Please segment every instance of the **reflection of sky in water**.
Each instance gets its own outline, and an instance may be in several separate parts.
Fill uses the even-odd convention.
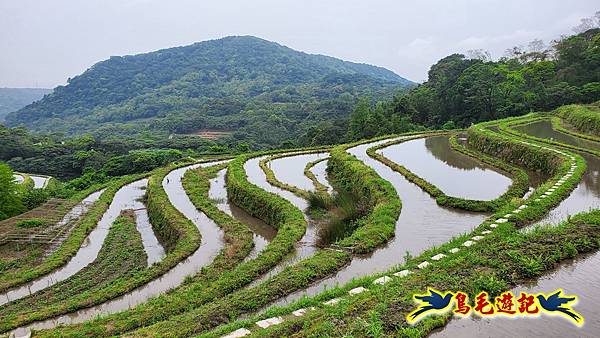
[[[573,308],[585,318],[585,325],[580,329],[561,317],[520,318],[510,319],[503,318],[485,319],[476,319],[470,318],[451,320],[449,324],[439,332],[433,333],[430,337],[438,338],[443,337],[553,337],[600,337],[600,313],[598,304],[600,304],[600,275],[597,270],[600,265],[600,252],[596,254],[562,265],[559,269],[544,276],[531,286],[520,286],[513,289],[513,293],[523,292],[534,293],[542,292],[550,293],[561,287],[567,295],[575,295],[579,296],[579,302]]]
[[[587,169],[581,181],[569,197],[564,200],[545,217],[538,223],[550,223],[555,224],[565,220],[568,216],[593,209],[600,208],[600,181],[599,177],[600,169],[600,159],[596,156],[585,153],[580,153],[586,161]],[[565,143],[583,147],[588,146],[598,147],[597,144],[576,138],[556,131],[552,129],[551,121],[542,121],[515,128],[531,135],[543,138],[552,139]]]
[[[272,169],[277,179],[284,183],[295,186],[306,191],[314,191],[315,189],[313,182],[309,178],[305,176],[304,171],[305,166],[310,162],[327,157],[328,153],[320,153],[316,154],[307,154],[280,158],[267,162],[268,166]]]
[[[437,136],[413,140],[390,146],[378,151],[389,159],[405,167],[422,178],[438,187],[449,196],[481,200],[492,200],[502,195],[512,183],[511,179],[495,171],[490,167],[452,149],[449,143],[448,136]]]

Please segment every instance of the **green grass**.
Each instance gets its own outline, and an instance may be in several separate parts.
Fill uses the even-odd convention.
[[[596,108],[592,108],[592,106],[578,105],[569,105],[563,106],[555,110],[555,112],[558,116],[566,121],[575,130],[584,134],[590,134],[596,137],[600,137],[600,111]]]
[[[117,287],[121,284],[126,283],[138,273],[146,268],[147,258],[141,241],[141,237],[136,228],[135,219],[132,211],[121,215],[114,223],[96,260],[86,267],[68,279],[27,297],[4,305],[0,309],[3,315],[0,320],[0,333],[21,324],[35,320],[40,320],[95,304],[94,300],[107,289]]]
[[[39,227],[48,226],[49,225],[47,221],[43,220],[43,219],[36,218],[34,219],[29,219],[17,222],[15,227],[24,228],[35,228]]]

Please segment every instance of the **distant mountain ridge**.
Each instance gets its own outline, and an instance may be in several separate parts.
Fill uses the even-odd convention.
[[[7,116],[6,121],[11,126],[21,125],[37,131],[76,134],[91,132],[99,136],[123,133],[133,134],[151,130],[167,133],[186,133],[204,129],[245,130],[258,123],[265,123],[265,118],[274,114],[301,125],[309,115],[318,120],[347,116],[349,103],[362,95],[369,95],[374,98],[389,97],[400,89],[411,87],[413,83],[384,68],[340,60],[333,57],[303,53],[275,43],[249,36],[233,36],[220,39],[201,42],[186,46],[170,48],[142,54],[112,57],[94,65],[80,75],[69,80],[67,85],[58,87],[43,99]],[[288,126],[286,132],[294,134],[300,131]]]
[[[41,98],[52,91],[52,89],[40,88],[0,88],[0,122],[2,122],[7,114],[16,111]]]

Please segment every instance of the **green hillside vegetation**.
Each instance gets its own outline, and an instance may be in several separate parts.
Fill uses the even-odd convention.
[[[18,110],[40,99],[45,95],[50,93],[53,90],[42,88],[0,88],[0,122],[2,122],[7,114]]]
[[[37,132],[62,132],[70,135],[88,133],[104,138],[126,135],[139,135],[148,130],[166,137],[171,134],[186,134],[204,130],[219,130],[234,131],[230,139],[249,142],[252,147],[278,146],[285,141],[293,141],[303,135],[309,127],[320,121],[333,121],[346,118],[358,96],[368,95],[378,98],[390,97],[393,92],[411,86],[411,82],[383,68],[348,62],[325,56],[302,53],[280,45],[254,37],[242,36],[209,41],[137,55],[111,58],[96,64],[80,75],[68,80],[68,85],[58,87],[44,99],[7,116],[6,121],[9,126],[24,126]]]

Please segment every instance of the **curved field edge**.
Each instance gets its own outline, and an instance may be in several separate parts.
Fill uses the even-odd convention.
[[[310,179],[315,187],[316,191],[319,193],[326,193],[328,192],[328,188],[318,180],[314,173],[311,170],[314,166],[323,161],[328,160],[328,156],[324,158],[318,159],[307,163],[304,169],[304,175]]]
[[[312,149],[303,151],[288,152],[269,156],[259,161],[259,165],[265,174],[268,183],[276,187],[289,191],[293,193],[300,198],[309,199],[309,192],[292,185],[282,182],[276,178],[274,173],[267,163],[274,160],[287,157],[292,157],[302,155],[320,153],[324,153],[328,152],[332,148],[320,148],[316,149]],[[320,159],[313,162],[317,163]],[[307,170],[303,171],[306,175]]]
[[[539,219],[544,215],[554,206],[567,197],[579,182],[585,170],[585,163],[582,157],[570,153],[545,149],[537,145],[531,144],[523,144],[521,140],[511,136],[495,133],[478,126],[469,131],[479,135],[480,140],[474,144],[482,145],[481,149],[486,150],[485,143],[497,144],[505,150],[500,152],[507,161],[516,164],[514,159],[522,159],[521,155],[526,154],[525,160],[531,159],[536,155],[547,157],[549,165],[554,167],[550,170],[556,173],[548,181],[538,187],[525,202],[529,206],[524,209],[520,209],[524,203],[519,199],[513,200],[487,219],[479,226],[470,233],[457,237],[438,248],[432,248],[417,257],[409,259],[406,264],[396,267],[387,272],[351,282],[341,288],[337,288],[310,298],[303,299],[284,308],[275,307],[250,320],[235,322],[216,331],[219,335],[241,327],[252,327],[253,320],[266,318],[314,305],[328,299],[345,294],[352,288],[361,286],[368,287],[375,279],[404,270],[415,271],[418,265],[439,254],[448,255],[451,249],[461,248],[459,252],[465,251],[463,244],[474,236],[484,235],[489,230],[520,227]],[[575,161],[576,168],[570,176],[549,196],[544,195],[546,191],[564,177],[571,169],[570,161]],[[440,262],[430,262],[432,267]],[[493,151],[500,151],[498,147]],[[531,163],[537,163],[533,159]]]
[[[276,337],[292,335],[296,337],[313,336],[397,336],[424,337],[434,329],[445,325],[451,315],[439,315],[426,318],[413,327],[405,321],[406,315],[415,308],[412,294],[423,293],[425,286],[445,291],[462,291],[472,295],[486,290],[492,297],[510,288],[525,283],[556,267],[560,262],[587,253],[597,251],[600,246],[600,211],[596,210],[589,213],[578,214],[559,226],[542,228],[529,232],[518,232],[511,224],[503,225],[490,235],[476,244],[421,270],[415,270],[407,276],[393,279],[383,285],[376,284],[373,277],[357,280],[351,284],[322,295],[318,298],[306,300],[287,309],[274,309],[263,317],[285,316],[291,309],[316,307],[301,317],[287,316],[282,324],[264,330],[252,325],[253,321],[249,320],[202,336],[215,337],[239,327],[247,327],[252,329],[253,334],[247,337]],[[348,295],[348,290],[361,286],[368,288],[367,292],[342,298],[334,307],[321,303],[328,298]]]
[[[319,251],[313,256],[285,269],[280,273],[255,287],[241,290],[165,321],[131,332],[130,336],[154,336],[175,335],[184,336],[208,330],[234,319],[240,315],[255,310],[292,292],[307,286],[318,280],[327,276],[339,269],[350,261],[350,254],[342,251],[326,249]],[[267,221],[281,220],[273,209],[273,202],[289,209],[290,214],[295,213],[296,221],[305,222],[301,212],[285,199],[261,189],[248,182],[242,166],[248,159],[264,155],[260,153],[251,155],[243,155],[230,162],[227,177],[228,192],[231,200],[254,216]],[[368,228],[375,228],[381,217],[388,217],[382,213],[385,195],[394,199],[390,204],[396,206],[397,213],[388,218],[394,224],[398,216],[400,204],[394,188],[358,160],[348,169],[361,184],[361,193],[370,190],[369,194],[363,196],[376,199],[371,204],[376,206],[363,223]],[[370,243],[372,248],[376,248],[369,239],[357,237],[359,241]],[[372,176],[365,181],[366,176]],[[375,184],[379,186],[366,187]],[[368,173],[365,177],[365,169]]]
[[[126,283],[138,273],[147,267],[147,257],[142,242],[141,236],[136,228],[135,214],[130,211],[124,211],[115,221],[109,232],[96,260],[71,277],[52,286],[29,296],[7,304],[1,307],[2,315],[0,323],[0,333],[16,327],[21,323],[45,319],[53,315],[61,314],[80,307],[93,305],[106,289],[117,288]]]
[[[501,161],[497,161],[488,156],[482,157],[477,157],[480,153],[468,149],[460,145],[456,142],[455,135],[443,132],[436,132],[432,133],[425,133],[422,135],[395,140],[367,149],[367,154],[371,157],[386,165],[391,169],[403,175],[407,179],[420,187],[431,196],[436,199],[437,205],[476,212],[492,212],[497,210],[512,199],[521,197],[527,192],[529,185],[529,180],[528,176],[524,170],[506,164]],[[405,167],[387,158],[376,151],[397,144],[420,138],[440,135],[449,135],[451,147],[455,150],[475,159],[488,164],[501,171],[508,173],[512,179],[512,183],[508,189],[500,196],[492,200],[487,201],[467,199],[463,198],[450,196],[446,194],[439,188],[433,184],[422,178]]]
[[[230,167],[236,167],[235,162],[229,165],[228,175],[228,194],[243,200],[256,200],[262,198],[261,208],[267,205],[270,212],[260,215],[278,229],[278,234],[258,257],[238,266],[232,271],[226,273],[225,269],[234,266],[232,248],[249,253],[252,243],[248,228],[220,211],[208,197],[209,177],[225,166],[220,166],[190,170],[184,177],[184,185],[193,203],[227,231],[228,228],[243,232],[247,238],[243,243],[236,240],[230,247],[226,247],[210,266],[203,268],[199,274],[190,278],[189,282],[182,288],[156,298],[133,309],[85,323],[61,328],[55,332],[65,336],[76,336],[83,332],[97,336],[109,336],[126,333],[137,328],[153,324],[198,307],[227,295],[252,281],[254,276],[259,276],[286,256],[294,247],[294,243],[300,239],[306,226],[302,213],[288,202],[250,184],[246,179],[243,170],[243,161],[239,161],[240,174],[236,175]],[[54,336],[55,330],[41,331],[40,335]],[[235,254],[235,260],[239,261],[244,258],[245,254]],[[231,184],[234,186],[235,195],[229,192]]]
[[[560,107],[555,110],[554,113],[564,120],[575,130],[583,135],[591,135],[588,137],[596,138],[596,139],[600,137],[600,109],[592,105],[580,105],[574,104]]]
[[[54,253],[44,259],[44,261],[35,267],[24,270],[20,270],[0,275],[0,292],[4,292],[10,289],[31,281],[49,273],[65,265],[77,252],[83,243],[88,234],[93,230],[100,219],[109,206],[116,192],[123,186],[146,176],[149,174],[139,174],[123,177],[105,185],[96,185],[76,194],[69,199],[71,199],[79,202],[92,193],[101,189],[106,186],[106,189],[99,198],[81,218],[68,237]]]
[[[138,272],[129,278],[115,285],[110,285],[90,293],[86,298],[75,298],[63,304],[32,313],[25,316],[20,316],[9,322],[3,323],[0,331],[4,331],[37,321],[43,320],[74,311],[100,304],[125,294],[163,275],[196,250],[200,243],[200,235],[195,225],[172,206],[162,186],[162,181],[167,173],[179,167],[188,165],[191,163],[179,163],[155,170],[150,175],[148,183],[146,204],[151,224],[157,236],[167,250],[167,255],[162,261]]]

